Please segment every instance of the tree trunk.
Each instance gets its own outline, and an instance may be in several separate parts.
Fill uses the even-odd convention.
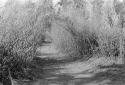
[[[120,45],[119,49],[120,53],[120,58],[122,59],[121,63],[124,64],[125,63],[124,60],[124,48],[123,35],[123,28],[121,28],[120,31],[121,31],[120,34]]]
[[[123,35],[124,23],[124,16],[123,18],[122,14],[120,14],[120,25],[121,23],[120,30],[120,49],[119,47],[120,55],[121,60],[122,59],[121,63],[124,64],[125,64],[124,57],[124,46]]]

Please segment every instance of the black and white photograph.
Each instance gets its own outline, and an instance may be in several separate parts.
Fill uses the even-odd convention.
[[[0,85],[125,85],[125,0],[0,0]]]

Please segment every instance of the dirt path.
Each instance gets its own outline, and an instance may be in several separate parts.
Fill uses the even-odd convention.
[[[24,85],[125,85],[125,75],[124,68],[122,67],[117,66],[113,66],[113,62],[118,63],[120,64],[119,60],[115,60],[111,58],[99,57],[101,58],[92,58],[89,60],[85,62],[79,61],[67,63],[47,66],[48,67],[44,67],[43,71],[44,73],[43,75],[43,79],[40,79],[38,80]]]

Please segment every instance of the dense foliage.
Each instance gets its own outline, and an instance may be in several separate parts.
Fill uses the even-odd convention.
[[[0,74],[2,77],[1,82],[7,78],[11,77],[17,79],[24,78],[28,77],[28,79],[34,79],[34,75],[29,77],[28,72],[33,68],[34,64],[32,67],[32,61],[36,56],[36,50],[38,47],[43,45],[46,36],[45,35],[46,31],[53,29],[57,30],[55,29],[57,28],[53,28],[52,24],[56,22],[56,27],[62,27],[59,29],[64,29],[68,31],[70,33],[71,39],[67,40],[70,44],[63,44],[61,47],[61,51],[71,58],[75,59],[78,58],[85,58],[87,55],[87,58],[97,54],[104,55],[110,57],[110,56],[119,57],[119,58],[124,56],[123,52],[124,50],[124,14],[125,10],[124,3],[117,0],[92,0],[94,1],[88,0],[62,0],[54,6],[53,5],[51,1],[52,0],[39,0],[36,2],[28,1],[24,4],[20,4],[17,0],[8,0],[8,1],[3,8],[0,14],[0,68],[2,68],[2,70],[0,70]],[[70,41],[72,40],[73,42]]]

